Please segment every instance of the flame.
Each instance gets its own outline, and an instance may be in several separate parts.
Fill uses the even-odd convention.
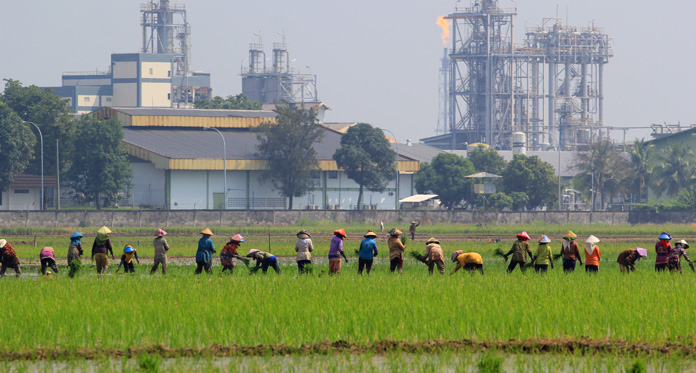
[[[448,39],[450,35],[449,26],[450,28],[449,22],[443,17],[445,16],[441,16],[437,18],[436,24],[441,27],[443,31],[442,32],[441,36],[443,44],[443,45],[447,46],[447,39]]]

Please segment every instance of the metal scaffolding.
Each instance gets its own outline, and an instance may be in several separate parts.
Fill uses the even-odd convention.
[[[141,4],[141,21],[143,40],[142,49],[143,53],[170,54],[174,56],[173,61],[175,69],[175,75],[188,75],[191,62],[191,29],[187,20],[185,4],[170,4],[169,0],[152,0],[148,3]]]

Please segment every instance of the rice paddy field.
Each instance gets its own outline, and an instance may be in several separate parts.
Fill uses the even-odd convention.
[[[58,258],[65,258],[70,230],[0,230],[0,236],[13,244],[22,261],[23,276],[16,278],[11,274],[0,280],[2,319],[0,329],[0,369],[23,371],[140,371],[250,371],[267,370],[290,371],[400,370],[477,371],[612,371],[680,371],[696,369],[692,356],[696,351],[696,274],[684,263],[684,274],[656,273],[654,269],[654,244],[659,233],[667,229],[675,239],[693,240],[696,230],[689,226],[532,226],[420,226],[415,241],[407,241],[407,250],[424,251],[426,238],[439,237],[446,256],[446,275],[428,275],[427,266],[410,258],[405,261],[403,275],[389,272],[388,253],[384,232],[377,240],[380,250],[371,274],[357,275],[357,259],[353,251],[369,225],[344,226],[349,235],[344,247],[350,258],[339,276],[328,276],[327,253],[332,230],[340,228],[324,222],[291,227],[211,227],[218,253],[231,234],[241,232],[247,239],[239,251],[243,256],[249,248],[269,249],[281,258],[282,275],[252,273],[240,262],[233,275],[221,274],[218,254],[214,256],[213,274],[193,275],[198,228],[169,228],[170,264],[167,276],[149,274],[153,254],[151,229],[119,228],[112,233],[116,256],[127,242],[135,245],[142,260],[134,274],[114,273],[116,261],[106,275],[98,276],[88,257],[96,228],[83,229],[86,258],[78,277],[68,278],[64,260],[58,274],[38,276],[38,253],[43,246],[53,246]],[[533,272],[505,274],[505,261],[493,253],[499,248],[507,252],[517,232],[525,230],[533,237],[549,234],[554,252],[560,251],[560,236],[570,229],[578,234],[582,249],[585,236],[597,235],[602,256],[598,275],[588,275],[580,265],[574,273],[563,274],[560,261],[544,276]],[[303,227],[311,232],[315,247],[313,273],[299,276],[294,259],[294,234]],[[483,255],[485,274],[459,272],[453,275],[449,255],[453,250],[476,251]],[[620,274],[616,258],[620,251],[638,246],[648,249],[649,259],[638,262],[636,273]],[[407,223],[397,227],[406,232]]]

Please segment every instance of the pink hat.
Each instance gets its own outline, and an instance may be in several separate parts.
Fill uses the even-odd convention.
[[[156,233],[157,236],[159,237],[167,235],[167,232],[162,229],[158,229]]]
[[[463,250],[458,250],[454,252],[453,252],[451,256],[451,260],[454,262],[457,261],[457,257],[463,253]]]
[[[245,242],[245,240],[240,234],[236,234],[236,235],[230,237],[230,241],[233,241],[238,243]]]
[[[636,249],[639,255],[643,257],[647,258],[647,250],[639,247],[636,248]]]
[[[530,236],[526,233],[528,232],[524,231],[523,232],[519,234],[516,236],[518,239],[526,241],[530,239]]]

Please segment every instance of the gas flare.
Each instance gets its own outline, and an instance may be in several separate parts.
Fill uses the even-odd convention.
[[[441,36],[443,44],[443,45],[447,46],[447,39],[448,39],[450,35],[449,26],[450,28],[449,22],[443,17],[445,16],[441,16],[437,18],[436,24],[441,27],[443,31],[442,32]]]

